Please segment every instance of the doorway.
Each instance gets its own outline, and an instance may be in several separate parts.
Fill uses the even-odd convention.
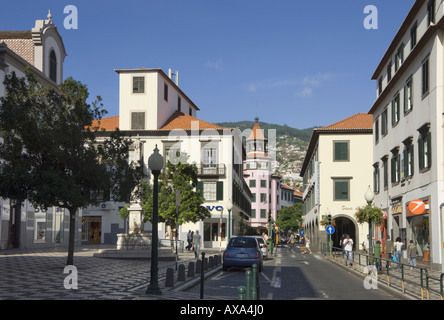
[[[83,217],[82,220],[82,240],[86,241],[86,242],[94,244],[101,243],[101,233],[102,217],[98,216],[92,216],[90,217]]]
[[[332,236],[333,246],[339,248],[340,246],[340,241],[343,235],[344,235],[348,234],[355,244],[360,242],[358,238],[357,240],[356,226],[354,222],[354,221],[347,217],[334,217],[336,224],[335,228],[335,232]]]

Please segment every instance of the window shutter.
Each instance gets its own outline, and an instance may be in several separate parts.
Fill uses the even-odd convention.
[[[336,161],[345,161],[349,159],[348,156],[348,143],[346,142],[335,142],[334,145],[334,156]]]
[[[430,168],[432,163],[432,152],[431,137],[431,133],[430,131],[427,135],[426,139],[427,147],[427,153],[428,151],[427,160],[427,167]]]
[[[216,200],[223,200],[223,181],[218,181],[217,184],[217,191]]]
[[[336,181],[335,184],[335,200],[348,200],[349,196],[348,195],[348,182],[344,181]]]
[[[424,140],[421,138],[418,142],[418,147],[419,151],[418,153],[419,165],[419,169],[423,169],[424,167]]]
[[[198,192],[203,198],[203,183],[202,181],[198,181],[197,184],[196,188],[196,192]]]

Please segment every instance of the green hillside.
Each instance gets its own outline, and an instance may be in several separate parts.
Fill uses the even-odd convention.
[[[275,124],[271,124],[264,122],[259,121],[259,124],[265,135],[267,138],[267,131],[270,129],[276,129],[276,137],[285,136],[294,137],[299,139],[305,142],[309,142],[314,128],[302,129],[298,129],[290,127],[286,124],[282,125]],[[217,125],[224,127],[238,128],[242,131],[246,129],[252,129],[254,125],[255,121],[240,121],[238,122],[227,122],[217,123]]]

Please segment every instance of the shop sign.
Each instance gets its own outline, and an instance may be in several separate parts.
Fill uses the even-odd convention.
[[[392,214],[401,214],[402,212],[402,203],[400,202],[393,204],[391,210]]]
[[[214,209],[215,210],[220,212],[223,211],[223,206],[205,206],[211,213]]]
[[[415,215],[418,215],[424,213],[425,209],[425,203],[421,200],[418,199],[410,201],[410,202],[408,206],[409,210]]]

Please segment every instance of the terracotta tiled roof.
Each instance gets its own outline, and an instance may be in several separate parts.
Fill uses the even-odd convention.
[[[265,137],[259,124],[257,120],[254,125],[251,133],[247,140],[267,140]]]
[[[372,129],[373,127],[373,115],[365,113],[359,113],[340,121],[325,127],[319,128],[322,130],[334,130],[339,129],[337,130],[352,129]]]
[[[32,31],[0,31],[0,39],[32,39]]]
[[[216,125],[186,114],[176,111],[159,130],[172,130],[177,129],[186,130],[197,129],[201,130],[206,129],[216,129],[214,130],[228,129],[223,127]],[[101,118],[100,123],[96,120],[94,120],[91,127],[95,129],[97,126],[99,131],[112,131],[119,127],[119,116],[112,116],[114,117]]]
[[[0,43],[4,42],[8,47],[10,49],[14,52],[20,56],[32,65],[35,63],[34,58],[34,43],[32,39],[32,31],[0,31]]]
[[[99,120],[94,120],[91,126],[94,130],[97,126],[99,131],[113,131],[117,128],[119,128],[119,116],[114,116],[112,117],[102,118],[99,124]]]
[[[184,130],[199,129],[199,130],[206,129],[216,129],[214,130],[228,129],[205,121],[178,111],[176,111],[166,122],[159,130],[169,130],[180,129]]]

